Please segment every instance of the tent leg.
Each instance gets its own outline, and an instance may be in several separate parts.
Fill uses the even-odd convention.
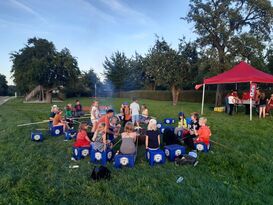
[[[204,112],[204,105],[205,91],[205,84],[203,84],[203,88],[202,101],[201,114],[202,116]]]
[[[252,97],[250,95],[250,121],[252,121],[252,109],[253,111],[252,106]],[[251,84],[253,82],[250,82],[250,86]]]

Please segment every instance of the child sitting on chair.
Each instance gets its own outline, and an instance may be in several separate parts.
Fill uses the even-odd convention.
[[[151,119],[149,122],[146,134],[146,138],[145,143],[146,149],[158,149],[160,146],[160,135],[157,129],[157,121],[155,119]]]
[[[79,100],[74,101],[76,102],[76,104],[74,107],[75,114],[74,112],[75,117],[80,117],[84,115],[84,113],[82,109],[82,105],[81,105]]]
[[[71,128],[73,127],[73,121],[72,116],[73,118],[72,111],[72,106],[71,104],[67,104],[66,108],[65,109],[65,119],[68,124],[68,127]]]
[[[94,134],[93,139],[94,143],[93,144],[93,148],[94,150],[102,152],[106,150],[107,141],[106,140],[105,123],[99,123],[97,128]]]
[[[135,144],[136,140],[136,132],[134,130],[134,126],[132,122],[127,122],[125,126],[124,131],[121,135],[122,139],[122,142],[120,148],[120,152],[123,154],[135,154],[136,152],[136,148]]]
[[[90,144],[91,142],[88,136],[87,132],[88,126],[87,122],[82,122],[79,127],[79,129],[76,140],[73,146],[76,147],[90,147]]]
[[[93,128],[92,126],[92,131],[90,132],[94,133],[95,131],[95,129],[97,125],[98,121],[100,117],[99,107],[99,103],[98,101],[94,101],[92,104],[91,111],[90,110],[91,118],[90,116],[92,124]]]
[[[60,109],[59,108],[53,119],[53,123],[52,121],[53,127],[58,126],[63,126],[63,133],[66,129],[66,123],[67,122],[63,121],[62,116],[63,111]]]
[[[114,141],[118,136],[121,126],[122,125],[118,124],[118,118],[114,116],[111,118],[110,119],[110,125],[109,130],[112,132],[107,135],[109,136],[107,136],[110,143],[113,144]]]
[[[210,128],[206,125],[207,121],[207,118],[203,117],[202,116],[199,120],[199,122],[200,128],[197,130],[195,130],[195,134],[197,137],[197,139],[193,142],[196,143],[202,143],[200,142],[207,144],[205,145],[209,145],[210,143],[210,139],[211,133]]]
[[[188,130],[187,129],[188,127],[187,122],[185,116],[186,115],[182,112],[179,112],[178,115],[178,125],[175,129],[174,133],[176,134],[174,135],[178,135],[179,130],[180,131],[182,132],[182,137],[181,135],[182,139],[184,135],[188,134]]]
[[[191,121],[189,125],[188,123],[188,132],[189,130],[188,134],[185,135],[185,137],[183,137],[184,142],[189,148],[194,149],[194,143],[193,139],[196,138],[196,132],[199,128],[200,127],[199,122],[199,114],[196,112],[195,112],[191,114]]]
[[[142,106],[141,104],[141,109],[140,122],[142,122],[146,124],[150,123],[149,122],[149,112],[147,107],[144,103]]]

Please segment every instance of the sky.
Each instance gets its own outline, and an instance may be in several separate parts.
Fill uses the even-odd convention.
[[[0,73],[5,75],[9,84],[13,84],[10,71],[12,64],[10,60],[10,53],[23,48],[29,38],[35,37],[44,38],[53,42],[59,51],[66,47],[71,51],[72,55],[77,58],[80,70],[88,70],[92,67],[101,77],[103,72],[103,63],[106,56],[108,57],[116,51],[121,51],[125,53],[127,57],[131,57],[136,51],[141,54],[145,54],[154,43],[155,39],[155,34],[166,39],[175,49],[181,37],[185,36],[187,40],[194,40],[193,26],[179,18],[186,15],[189,10],[189,0],[0,0]]]

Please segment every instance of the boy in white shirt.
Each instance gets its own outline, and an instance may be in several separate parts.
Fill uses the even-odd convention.
[[[132,122],[134,126],[136,122],[137,127],[135,128],[139,128],[140,127],[139,124],[139,117],[140,107],[138,103],[137,104],[137,99],[133,98],[133,102],[130,105],[130,110],[132,118]]]

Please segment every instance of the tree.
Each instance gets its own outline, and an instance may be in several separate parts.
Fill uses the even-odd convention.
[[[26,93],[28,92],[38,85],[42,85],[43,87],[47,89],[46,96],[48,102],[52,101],[51,100],[51,94],[50,90],[55,87],[60,86],[65,86],[69,83],[72,83],[77,80],[80,73],[77,62],[76,58],[71,55],[70,51],[66,48],[58,52],[55,47],[53,43],[45,39],[32,38],[27,40],[28,41],[25,47],[16,52],[11,53],[11,59],[13,63],[11,72],[12,72],[17,89],[22,93]]]
[[[199,36],[197,41],[202,48],[215,48],[217,52],[217,56],[220,70],[222,72],[229,68],[230,63],[230,59],[237,55],[237,50],[240,50],[240,46],[245,45],[240,41],[244,39],[243,35],[247,34],[252,36],[257,42],[269,41],[273,23],[273,8],[269,0],[190,0],[190,10],[188,14],[184,19],[195,24],[195,32]],[[216,104],[218,106],[221,102],[220,92],[217,91]],[[221,89],[218,86],[218,91]]]
[[[157,38],[155,44],[149,51],[146,57],[146,64],[145,73],[153,79],[154,79],[155,85],[160,85],[167,86],[171,90],[173,99],[173,105],[177,104],[182,85],[189,80],[189,71],[190,67],[187,61],[181,53],[171,48],[169,44],[163,39]],[[181,51],[185,51],[184,45]]]
[[[122,53],[118,51],[117,51],[109,58],[106,57],[105,61],[103,65],[105,70],[104,69],[104,74],[107,80],[111,82],[111,83],[114,87],[113,89],[117,91],[122,91],[120,90],[126,89],[127,85],[126,84],[126,79],[128,79],[129,75],[129,61],[123,52]]]
[[[102,82],[101,82],[99,77],[98,76],[94,71],[92,68],[87,72],[83,72],[82,77],[82,79],[84,86],[88,88],[91,95],[92,96],[96,96],[100,93],[102,86]]]
[[[0,75],[0,96],[6,96],[8,93],[8,87],[6,79],[6,76],[1,74]]]

